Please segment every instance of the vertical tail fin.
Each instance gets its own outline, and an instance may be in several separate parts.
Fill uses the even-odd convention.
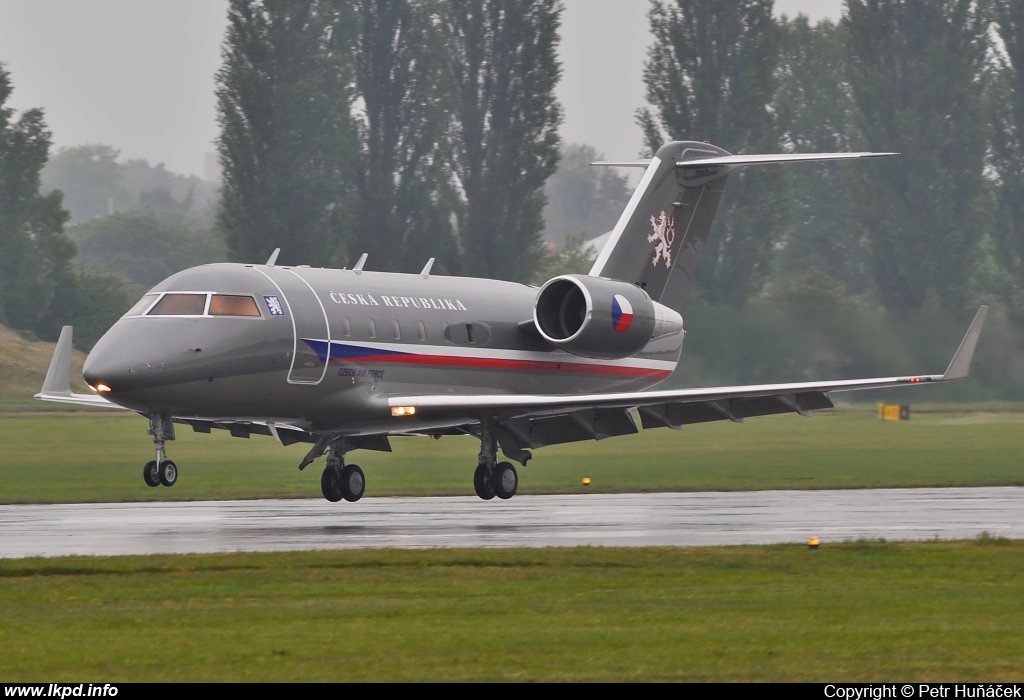
[[[646,290],[653,299],[679,312],[685,303],[730,171],[744,165],[790,162],[846,159],[896,154],[886,153],[850,153],[733,155],[714,145],[691,141],[677,141],[663,145],[649,163],[642,179],[592,269],[589,275],[631,282]],[[633,165],[637,163],[595,163],[613,165]]]

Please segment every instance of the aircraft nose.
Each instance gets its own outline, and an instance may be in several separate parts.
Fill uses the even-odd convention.
[[[138,327],[127,327],[122,320],[113,326],[108,332],[101,337],[87,357],[83,369],[83,376],[86,382],[102,394],[139,388],[142,378],[139,373],[140,363],[153,356],[151,334],[140,333]]]
[[[83,376],[87,384],[102,394],[115,389],[124,387],[130,373],[128,363],[118,358],[108,349],[102,348],[102,338],[87,357],[83,369]]]

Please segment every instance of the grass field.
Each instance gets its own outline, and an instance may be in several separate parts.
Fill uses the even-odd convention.
[[[810,419],[788,416],[753,419],[743,426],[726,422],[688,427],[685,431],[653,430],[627,437],[539,449],[528,466],[520,469],[520,493],[579,493],[583,476],[593,479],[589,490],[607,492],[995,485],[1024,485],[1024,413],[916,413],[908,423],[883,423],[871,412],[823,413]],[[322,460],[301,473],[295,468],[308,448],[304,444],[284,448],[269,438],[235,439],[221,431],[202,436],[179,426],[178,440],[169,447],[182,473],[174,488],[147,488],[141,479],[142,463],[152,458],[146,420],[133,415],[72,413],[42,414],[7,413],[0,417],[0,503],[174,500],[283,497],[318,497]],[[367,495],[470,495],[478,445],[472,438],[447,438],[437,441],[425,438],[395,438],[393,454],[358,451],[349,456],[367,472]]]
[[[9,682],[96,679],[105,681],[474,680],[528,680],[1019,681],[1024,673],[1024,542],[980,540],[960,543],[849,543],[813,551],[793,546],[686,549],[605,549],[380,551],[0,561],[0,676]]]

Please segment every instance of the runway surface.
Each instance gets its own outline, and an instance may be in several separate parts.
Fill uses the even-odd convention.
[[[426,498],[367,498],[357,503],[332,504],[319,500],[281,500],[0,506],[0,558],[71,555],[95,555],[370,548],[605,546],[692,546],[802,542],[815,535],[825,543],[863,538],[901,540],[974,538],[984,530],[997,537],[1024,538],[1024,487],[708,493],[596,494],[552,496],[519,496],[509,501],[482,501],[474,497]]]

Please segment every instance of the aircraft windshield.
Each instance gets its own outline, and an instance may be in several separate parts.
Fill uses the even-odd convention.
[[[164,295],[162,299],[151,309],[147,315],[152,316],[179,316],[183,315],[190,316],[202,316],[205,310],[206,294],[184,294],[170,293]]]
[[[158,295],[154,294],[145,294],[124,316],[141,316],[153,303]]]
[[[253,298],[246,296],[220,295],[215,294],[212,297],[208,313],[212,316],[238,316],[259,317],[261,314]]]
[[[146,295],[127,312],[124,316],[147,316],[151,317],[170,316],[191,316],[240,317],[263,318],[255,299],[251,296],[219,294],[196,292],[170,292],[162,294],[151,293]]]

